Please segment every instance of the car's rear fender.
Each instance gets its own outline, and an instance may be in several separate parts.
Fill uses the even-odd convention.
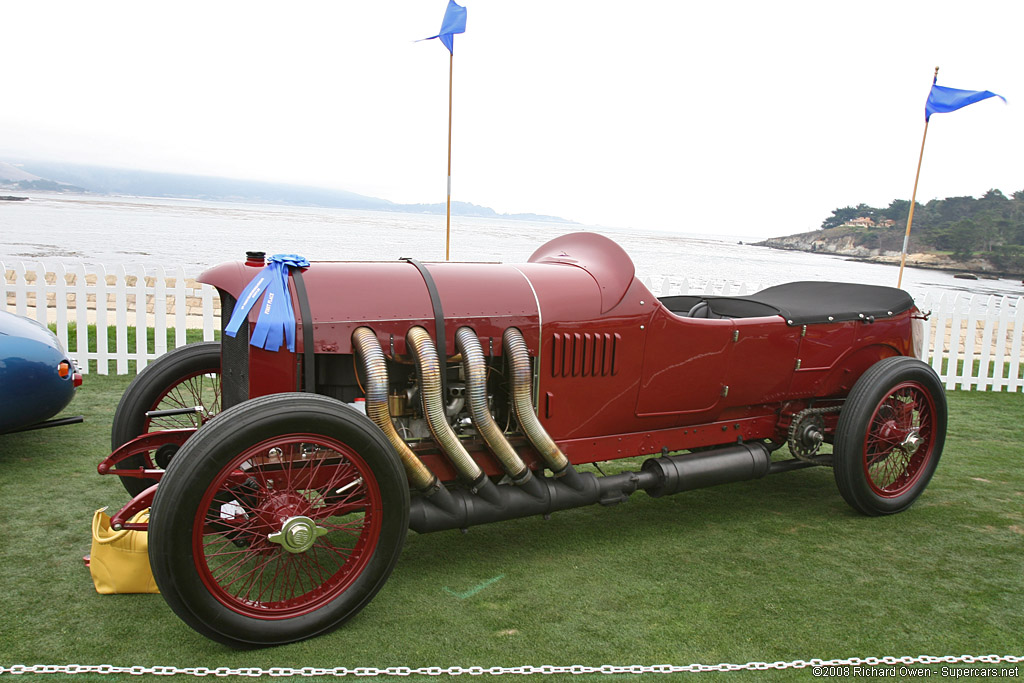
[[[804,373],[798,370],[795,374],[791,394],[792,398],[811,397],[843,397],[848,394],[857,380],[873,365],[883,359],[895,356],[906,355],[890,343],[877,343],[850,350],[841,354],[831,368],[814,370]]]

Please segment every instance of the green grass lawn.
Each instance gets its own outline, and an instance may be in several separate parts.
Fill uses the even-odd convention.
[[[125,330],[122,348],[133,355],[137,349],[137,328],[129,325]],[[77,323],[68,322],[67,352],[73,357],[78,353]],[[96,325],[89,324],[86,331],[87,351],[93,353],[97,351],[98,330]],[[107,341],[106,348],[112,356],[118,347],[116,327],[108,327],[106,331]],[[185,330],[185,343],[193,343],[203,340],[203,330],[190,328]],[[147,332],[146,347],[148,354],[155,354],[156,332],[151,328]],[[173,349],[176,345],[176,331],[168,328],[165,332],[166,349]],[[88,370],[89,374],[98,372],[97,360],[90,360]],[[116,373],[116,360],[108,360],[108,373]],[[128,361],[129,374],[134,376],[136,364],[134,360]],[[220,340],[220,330],[215,330],[213,339]],[[56,333],[56,325],[50,322],[49,328]],[[79,358],[79,365],[83,366],[83,361]]]
[[[91,664],[231,667],[484,666],[714,663],[874,656],[1024,654],[1024,395],[958,392],[950,395],[950,433],[943,459],[929,488],[910,511],[882,519],[856,515],[839,496],[829,469],[811,469],[654,500],[642,493],[614,508],[591,507],[557,513],[548,521],[532,518],[422,536],[410,533],[400,562],[385,588],[365,610],[341,629],[310,641],[255,652],[237,652],[201,637],[179,621],[158,595],[96,595],[81,556],[89,552],[91,515],[100,506],[120,507],[128,498],[116,479],[97,475],[95,465],[108,453],[110,419],[128,377],[89,375],[67,413],[86,415],[85,424],[0,437],[0,514],[4,527],[0,549],[0,664]],[[702,674],[704,679],[760,680],[764,672]],[[810,678],[810,670],[773,672],[775,678]],[[129,679],[133,677],[86,675],[73,680]],[[608,679],[594,674],[571,680]]]

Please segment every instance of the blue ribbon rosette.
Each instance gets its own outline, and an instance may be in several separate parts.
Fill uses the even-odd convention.
[[[246,319],[250,310],[265,291],[257,321],[250,338],[250,344],[271,351],[279,351],[283,335],[289,351],[295,352],[295,334],[296,322],[288,288],[289,268],[308,268],[310,264],[306,258],[293,254],[278,254],[270,257],[267,264],[242,291],[224,333],[235,338],[241,325]]]

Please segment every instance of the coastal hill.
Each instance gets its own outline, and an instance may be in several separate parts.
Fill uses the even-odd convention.
[[[44,178],[28,172],[22,168],[13,164],[0,161],[0,188],[27,191],[72,192],[85,192],[84,188]],[[24,199],[16,197],[6,199]]]
[[[194,199],[216,201],[229,201],[415,213],[445,214],[446,206],[444,202],[429,204],[402,204],[342,190],[244,180],[120,169],[54,162],[26,161],[8,162],[0,161],[0,189],[9,190],[62,192]],[[563,218],[532,213],[500,214],[491,208],[464,202],[452,201],[452,215],[564,223],[573,223]]]
[[[996,276],[1024,276],[1024,191],[1017,191],[1007,198],[999,189],[992,189],[979,199],[972,197],[953,197],[916,204],[908,248],[907,265],[919,267]],[[818,230],[784,237],[771,238],[755,244],[772,248],[831,254],[878,263],[899,264],[910,204],[908,200],[894,200],[888,207],[878,208],[863,204],[835,209]]]

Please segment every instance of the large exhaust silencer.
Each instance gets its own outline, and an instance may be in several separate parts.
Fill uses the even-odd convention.
[[[496,501],[486,500],[463,491],[452,491],[451,496],[458,504],[443,510],[428,499],[417,497],[412,498],[410,514],[410,528],[420,533],[467,527],[478,524],[536,515],[597,503],[609,505],[622,502],[637,490],[644,490],[656,497],[704,487],[762,477],[770,471],[770,453],[763,444],[754,442],[732,445],[701,452],[662,457],[645,461],[640,472],[627,472],[599,478],[590,473],[577,473],[578,487],[569,486],[564,479],[541,477],[534,480],[543,487],[544,495],[536,496],[522,488],[507,486],[493,487],[498,496]]]
[[[647,487],[646,492],[653,497],[660,497],[690,490],[763,477],[768,473],[770,466],[770,455],[766,447],[759,442],[743,443],[707,451],[647,460],[641,466],[642,471],[654,474],[658,482],[655,486]]]

